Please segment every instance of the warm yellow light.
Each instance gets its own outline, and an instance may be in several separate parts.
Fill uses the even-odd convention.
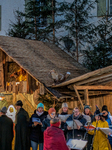
[[[5,97],[0,97],[0,101],[2,101],[4,98]]]
[[[20,82],[16,82],[16,85],[20,84]]]

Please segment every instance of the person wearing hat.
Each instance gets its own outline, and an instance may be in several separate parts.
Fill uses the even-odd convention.
[[[68,104],[66,103],[62,103],[62,106],[60,110],[60,115],[64,116],[67,115],[68,115]],[[67,126],[66,119],[65,121],[61,121],[61,128],[64,132],[65,137],[67,140]]]
[[[33,115],[31,116],[29,125],[30,129],[30,137],[32,150],[37,150],[39,144],[39,150],[43,150],[43,133],[41,129],[42,125],[42,121],[47,117],[48,113],[45,111],[44,110],[44,105],[41,103],[40,103],[37,105],[37,109],[35,110]]]
[[[61,124],[58,118],[53,118],[55,119],[51,119],[50,123],[50,127],[47,128],[44,132],[44,150],[69,150],[69,149],[66,144],[66,142],[63,131],[59,128],[60,124]]]
[[[17,111],[15,121],[15,149],[13,150],[28,150],[30,149],[29,140],[29,125],[28,127],[29,123],[29,116],[27,112],[22,108],[23,104],[21,100],[18,100],[15,105],[15,107]]]
[[[8,108],[4,107],[0,110],[0,117],[1,115],[0,120],[0,150],[12,150],[12,146],[13,134],[13,123],[11,119],[6,116],[7,109]]]
[[[48,127],[50,126],[50,120],[54,118],[55,118],[56,114],[56,110],[54,108],[50,108],[48,111],[48,113],[47,118],[44,119],[42,123],[42,129],[41,127],[42,131],[43,133],[47,128]]]
[[[101,114],[100,111],[98,107],[96,107],[96,110],[94,114],[95,118],[95,122],[94,120],[92,124],[95,128],[96,126],[96,130],[90,131],[88,132],[89,134],[94,135],[93,142],[93,150],[110,150],[110,145],[106,134],[104,134],[101,130],[100,132],[99,128],[107,128],[109,127],[107,121],[105,121],[105,117],[104,119],[102,112]]]
[[[84,108],[84,114],[90,116],[91,120],[91,124],[93,122],[94,116],[91,111],[91,109],[89,105],[85,105]]]
[[[103,104],[102,111],[103,116],[108,123],[109,126],[111,126],[111,120],[109,116],[109,112],[107,107],[108,106],[104,105]],[[112,148],[112,137],[110,136],[108,136],[109,142]],[[110,129],[112,128],[110,127],[109,127]]]

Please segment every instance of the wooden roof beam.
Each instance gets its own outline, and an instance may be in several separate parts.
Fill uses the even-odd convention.
[[[69,85],[74,83],[80,81],[87,79],[91,77],[95,77],[96,76],[101,75],[108,72],[112,72],[112,65],[101,69],[100,69],[87,73],[78,77],[72,79],[59,84],[54,86],[55,87],[59,87]]]
[[[106,81],[110,76],[112,79],[112,72],[110,73],[105,74],[92,78],[88,78],[90,79],[85,80],[75,83],[76,87],[78,85],[88,84],[87,83],[98,81],[101,80],[101,81],[105,79]]]
[[[112,90],[112,86],[105,86],[99,85],[97,86],[76,86],[77,90],[86,90],[84,89],[93,90]],[[74,86],[75,86],[75,85],[74,84]]]

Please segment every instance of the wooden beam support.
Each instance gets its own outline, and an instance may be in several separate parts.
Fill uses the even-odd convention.
[[[108,79],[106,78],[112,77],[112,72],[109,73],[107,73],[99,76],[93,77],[90,78],[82,81],[80,81],[74,84],[77,85],[75,86],[80,85],[87,84],[93,82],[102,80],[101,81],[104,79]]]
[[[81,99],[76,86],[74,86],[74,91],[75,89],[76,94],[81,105],[82,111],[84,110],[84,107]]]
[[[84,92],[84,97],[86,106],[87,105],[89,105],[89,96],[88,89],[85,89]]]
[[[112,90],[112,86],[105,86],[99,85],[97,86],[76,86],[77,90],[86,90],[84,89],[93,90]],[[74,84],[74,86],[75,86],[75,85]]]

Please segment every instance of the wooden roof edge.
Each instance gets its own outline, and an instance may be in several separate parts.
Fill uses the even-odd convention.
[[[99,74],[99,75],[112,71],[112,65],[101,69],[96,70],[85,74],[77,77],[64,82],[54,86],[51,86],[55,88],[56,87],[61,87],[69,85],[79,81],[84,80],[91,77]]]
[[[15,62],[22,68],[33,78],[37,81],[43,84],[45,83],[43,83],[38,79],[31,74],[26,68],[23,67],[25,66],[23,66],[16,60],[11,56],[4,50],[0,47],[0,51],[1,50],[8,56]]]

